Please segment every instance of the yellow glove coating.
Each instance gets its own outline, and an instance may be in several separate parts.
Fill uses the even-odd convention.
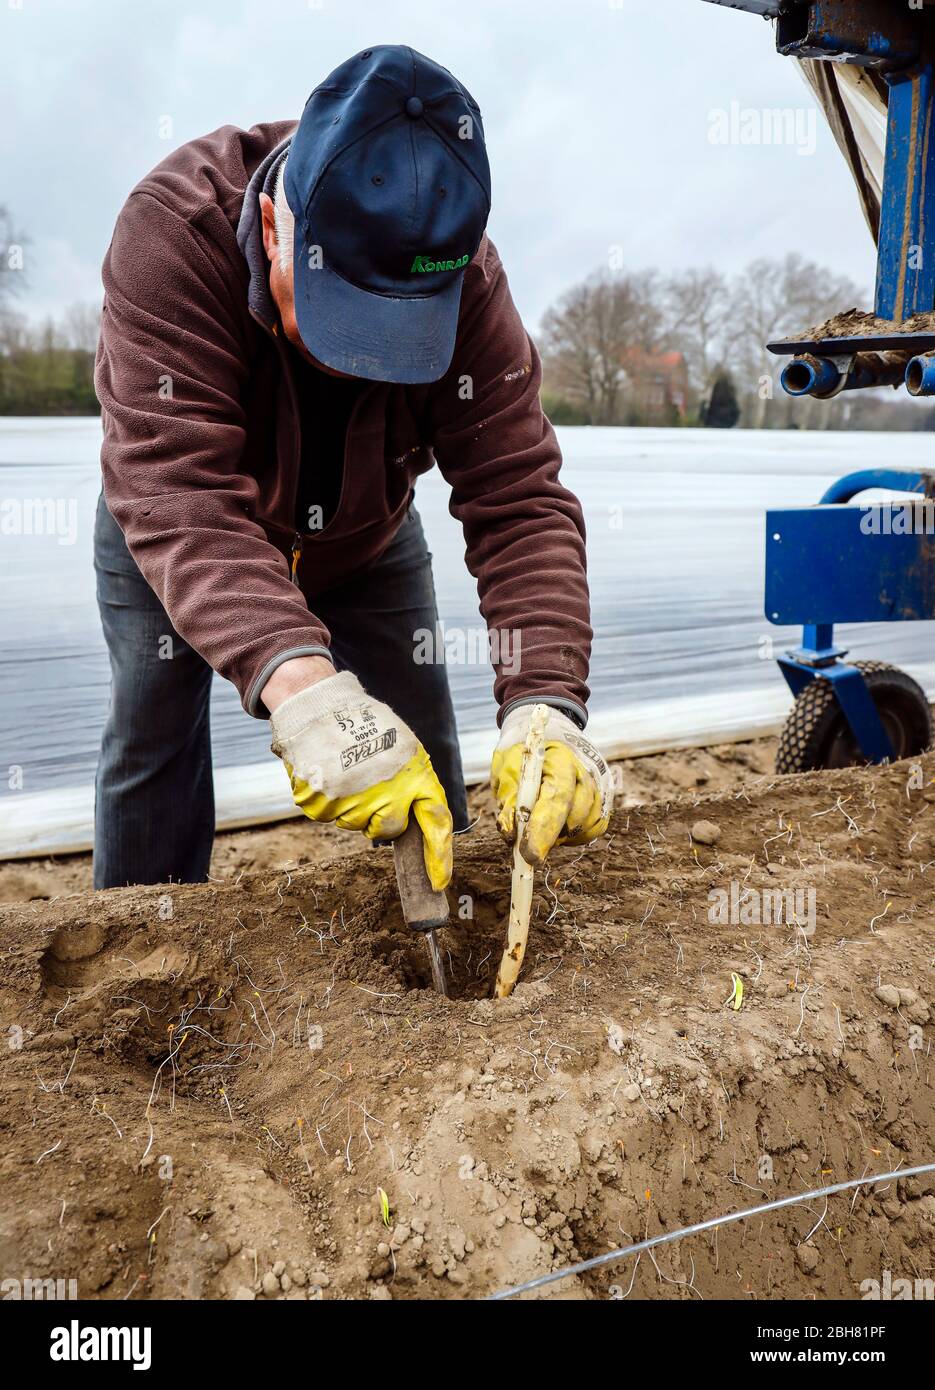
[[[564,742],[548,741],[545,746],[541,788],[520,845],[521,852],[528,863],[542,863],[556,843],[578,845],[592,841],[606,832],[610,818],[604,808],[604,796],[585,766]],[[504,837],[512,843],[514,836],[517,791],[524,750],[524,743],[517,743],[494,753],[491,768],[491,785],[499,807],[497,825]]]
[[[342,797],[330,797],[322,790],[316,790],[295,774],[291,765],[286,761],[295,803],[309,819],[318,822],[333,822],[343,828],[361,831],[370,839],[393,839],[402,834],[408,826],[410,813],[414,814],[423,834],[425,864],[432,889],[443,891],[450,881],[452,870],[452,819],[444,792],[425,749],[419,744],[415,755],[391,778]]]

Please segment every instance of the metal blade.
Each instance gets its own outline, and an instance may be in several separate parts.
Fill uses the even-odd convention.
[[[429,930],[424,933],[429,953],[434,984],[437,991],[444,996],[448,997],[447,980],[441,954],[436,935],[435,930]]]

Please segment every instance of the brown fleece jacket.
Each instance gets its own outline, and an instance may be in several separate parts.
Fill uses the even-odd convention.
[[[451,487],[450,511],[463,525],[467,566],[475,578],[488,629],[520,634],[519,670],[496,670],[495,693],[503,711],[517,701],[542,696],[584,717],[591,635],[582,514],[577,499],[559,483],[560,450],[539,402],[540,362],[512,301],[500,258],[486,237],[465,273],[456,347],[450,369],[439,382],[416,388],[368,382],[354,406],[347,437],[343,488],[336,513],[324,530],[304,538],[296,586],[286,561],[295,537],[295,507],[301,452],[291,348],[282,335],[268,287],[258,219],[258,196],[295,127],[292,122],[241,129],[226,127],[177,149],[135,187],[119,216],[103,269],[105,301],[95,380],[104,420],[102,463],[105,497],[135,559],[181,636],[238,689],[249,713],[266,716],[259,694],[275,667],[291,656],[327,650],[329,633],[314,615],[314,598],[379,557],[404,518],[416,477],[437,462]]]

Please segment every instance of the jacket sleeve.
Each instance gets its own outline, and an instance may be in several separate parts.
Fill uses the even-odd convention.
[[[102,466],[105,499],[140,570],[161,601],[176,631],[217,671],[234,683],[250,713],[257,713],[259,690],[285,654],[327,653],[328,630],[311,614],[301,593],[290,581],[287,563],[255,519],[258,483],[240,468],[246,420],[241,402],[248,375],[243,318],[233,299],[230,268],[217,265],[194,227],[146,192],[133,193],[120,215],[103,267],[105,300],[94,380],[104,419]]]
[[[452,491],[449,511],[463,525],[468,569],[476,577],[481,610],[489,631],[500,719],[513,703],[546,696],[586,721],[587,682],[592,635],[586,567],[585,531],[580,502],[559,481],[561,455],[556,436],[540,405],[541,362],[511,298],[504,269],[495,248],[487,240],[466,273],[457,345],[450,370],[429,395],[429,415],[436,460]]]

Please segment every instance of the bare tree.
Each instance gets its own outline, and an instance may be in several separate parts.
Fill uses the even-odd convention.
[[[860,291],[852,281],[804,259],[796,253],[790,253],[781,261],[762,258],[751,263],[734,283],[727,336],[728,360],[738,368],[755,400],[751,423],[758,429],[765,424],[768,402],[776,395],[781,359],[767,351],[766,344],[772,340],[805,333],[833,313],[853,306],[860,299]]]
[[[65,339],[65,345],[69,348],[92,353],[96,352],[100,331],[101,309],[100,305],[86,302],[79,302],[68,307],[64,314],[62,323]]]
[[[766,343],[781,334],[786,326],[791,326],[785,288],[778,263],[762,258],[749,264],[734,283],[733,288],[728,349],[728,359],[748,392],[755,393],[756,404],[750,423],[761,429],[765,421],[767,403],[774,391],[774,371],[777,360],[767,352]]]
[[[714,366],[722,357],[723,335],[729,313],[731,297],[728,281],[722,274],[709,268],[690,269],[669,278],[665,283],[665,306],[671,339],[684,354],[693,386],[702,393],[706,390]]]
[[[619,419],[622,389],[625,381],[624,352],[635,345],[649,351],[661,344],[665,332],[659,283],[654,273],[635,274],[600,271],[568,291],[554,308],[547,311],[542,323],[541,341],[552,381],[570,400],[583,405],[592,424],[611,424]]]
[[[572,400],[584,406],[590,421],[594,421],[598,413],[599,388],[597,359],[593,344],[592,321],[593,292],[590,283],[584,282],[575,286],[564,294],[555,307],[548,310],[543,318],[540,337],[543,355],[557,387]]]

